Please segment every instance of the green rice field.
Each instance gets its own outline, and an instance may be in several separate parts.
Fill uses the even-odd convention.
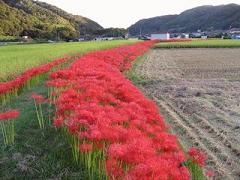
[[[72,55],[80,55],[90,51],[101,49],[106,49],[115,47],[121,45],[130,44],[136,42],[136,40],[116,40],[114,41],[92,42],[85,42],[63,43],[41,44],[15,45],[0,46],[0,81],[5,81],[11,79],[25,70],[29,68],[37,66],[48,62],[57,58]]]
[[[213,39],[215,40],[196,40],[185,42],[165,42],[159,43],[154,46],[154,48],[239,48],[240,46],[240,40],[226,40],[218,39],[220,40]]]

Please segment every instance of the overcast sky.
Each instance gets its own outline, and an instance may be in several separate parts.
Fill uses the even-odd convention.
[[[174,14],[178,14],[185,10],[198,6],[205,5],[217,5],[233,3],[240,4],[240,0],[148,0],[144,1],[140,0],[121,0],[117,1],[113,0],[40,0],[52,4],[70,13],[77,15],[81,15],[89,18],[97,22],[105,28],[112,27],[121,27],[126,28],[133,24],[137,21],[141,19],[146,18],[163,15]]]

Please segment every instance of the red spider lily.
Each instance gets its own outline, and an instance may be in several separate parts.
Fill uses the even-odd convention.
[[[57,118],[56,118],[53,123],[54,126],[57,127],[61,127],[59,126],[63,125],[64,121],[64,118],[61,116]]]
[[[5,82],[0,82],[0,95],[3,95],[7,93],[11,93],[14,89],[17,89],[23,87],[25,83],[33,77],[40,75],[47,72],[55,66],[56,66],[65,62],[68,61],[68,58],[63,58],[65,59],[58,59],[49,63],[36,67],[30,69],[25,71],[25,72],[17,77],[13,80]]]
[[[36,93],[32,93],[32,96],[31,96],[34,101],[35,111],[36,109],[36,114],[39,126],[41,129],[45,127],[45,120],[42,107],[42,103],[43,103],[47,100],[41,95]]]
[[[129,172],[125,178],[125,179],[130,180],[136,180],[140,179],[149,180],[155,179],[153,180],[165,179],[188,180],[190,176],[188,169],[185,167],[179,167],[181,168],[176,167],[176,164],[174,158],[157,157],[153,157],[149,159],[148,159],[144,162],[140,164],[139,164],[129,171]]]
[[[156,42],[148,41],[126,46],[115,48],[108,50],[98,51],[87,54],[77,60],[68,68],[54,72],[50,76],[51,80],[46,84],[59,89],[57,94],[55,103],[56,107],[56,118],[53,124],[57,127],[65,127],[73,137],[77,138],[79,142],[89,142],[79,146],[80,151],[85,152],[89,152],[87,158],[87,162],[97,163],[91,167],[99,167],[98,164],[105,164],[108,177],[110,179],[190,179],[190,175],[187,169],[180,165],[187,160],[178,145],[176,137],[168,133],[163,117],[159,115],[158,109],[157,105],[149,100],[128,80],[123,76],[122,72],[130,68],[133,60],[144,53]],[[99,151],[106,156],[106,162],[100,162],[104,159],[96,159],[92,160],[90,154],[94,154],[96,150],[99,154]],[[104,165],[100,168],[105,169]],[[94,151],[91,150],[94,146]]]
[[[16,110],[13,110],[9,111],[0,113],[0,129],[2,133],[3,137],[3,139],[5,146],[14,144],[15,139],[15,135],[14,120],[11,119],[14,119],[15,119],[19,117],[20,112]],[[11,121],[9,121],[10,119],[12,120]]]
[[[208,177],[214,177],[215,175],[214,171],[209,170],[204,174]]]
[[[32,93],[32,96],[31,96],[37,104],[40,104],[45,102],[45,98],[41,95],[36,93]]]
[[[106,161],[106,168],[108,176],[111,179],[116,179],[120,178],[124,176],[124,169],[121,167],[119,165],[118,161],[117,161],[113,159],[110,159]]]
[[[205,162],[207,158],[207,155],[205,153],[194,147],[193,147],[189,149],[188,153],[194,163],[195,163],[202,167],[205,166]]]
[[[0,120],[4,120],[3,121],[5,120],[14,119],[18,118],[20,114],[18,110],[13,110],[9,111],[0,113]]]
[[[79,147],[80,151],[84,153],[86,153],[92,151],[93,147],[92,144],[81,144]]]

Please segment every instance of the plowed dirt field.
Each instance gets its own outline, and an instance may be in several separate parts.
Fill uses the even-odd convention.
[[[215,171],[218,179],[240,179],[240,49],[159,49],[157,50],[151,50],[148,55],[141,60],[142,62],[137,64],[136,71],[137,76],[142,79],[144,83],[139,84],[145,93],[158,103],[160,108],[172,130],[179,138],[182,144],[186,149],[195,145],[208,153],[209,158],[207,163],[207,167]]]

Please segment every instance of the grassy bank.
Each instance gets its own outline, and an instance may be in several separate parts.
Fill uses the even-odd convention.
[[[240,40],[226,40],[218,39],[220,40],[213,39],[215,40],[195,40],[187,42],[173,42],[165,43],[167,42],[161,43],[156,44],[153,48],[157,49],[158,48],[240,48]]]
[[[121,45],[130,44],[137,41],[131,40],[117,40],[115,41],[93,42],[64,43],[42,44],[18,45],[0,46],[0,81],[8,80],[27,69],[50,61],[56,58],[71,55],[78,54],[82,54],[87,52],[96,50],[101,49],[106,49],[114,47]]]
[[[16,142],[14,146],[7,147],[3,146],[3,140],[0,134],[0,178],[5,180],[10,179],[59,179],[85,179],[85,174],[86,170],[82,166],[77,166],[73,160],[72,155],[71,148],[60,132],[50,125],[43,130],[39,129],[34,103],[31,97],[32,92],[36,92],[47,97],[47,89],[43,84],[25,92],[9,104],[6,106],[18,109],[21,113],[19,118],[15,121],[16,137]],[[50,109],[49,109],[47,104],[43,105],[44,118],[48,118]]]

